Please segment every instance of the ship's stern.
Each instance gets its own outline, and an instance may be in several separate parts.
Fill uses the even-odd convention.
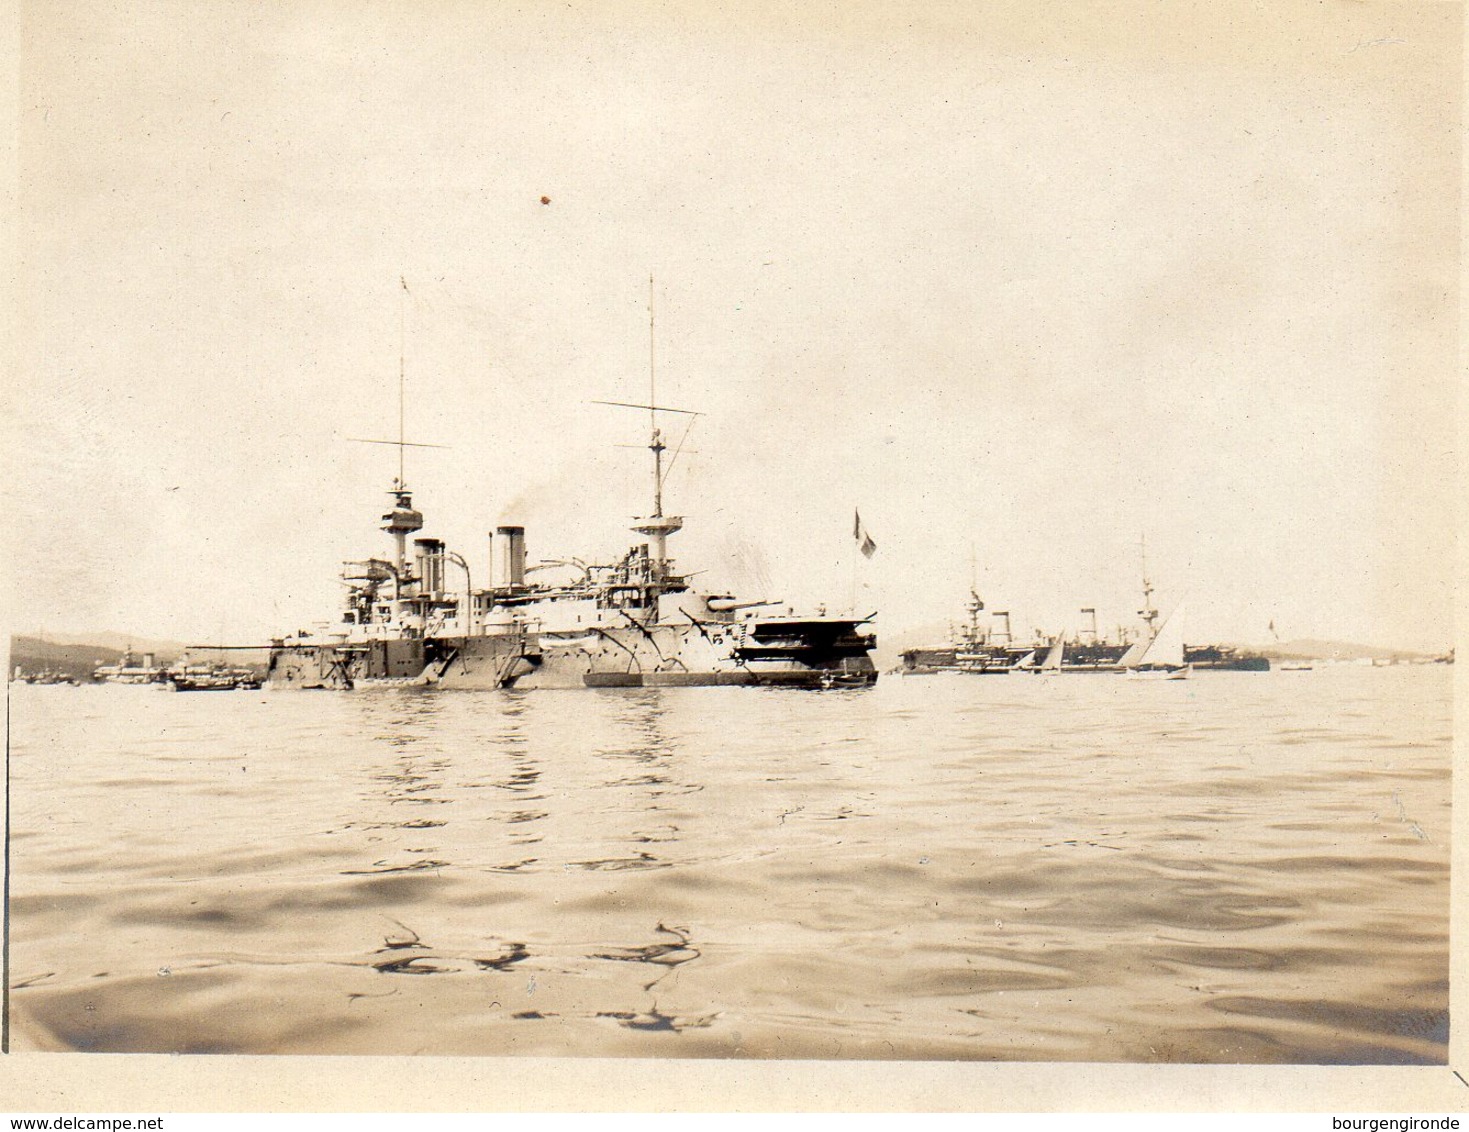
[[[876,635],[864,630],[867,620],[824,616],[790,616],[753,619],[746,627],[744,638],[736,651],[739,660],[757,684],[821,688],[869,686],[878,679],[878,671],[870,655],[876,644]]]

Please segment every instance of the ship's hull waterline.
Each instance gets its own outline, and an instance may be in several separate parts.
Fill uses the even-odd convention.
[[[499,688],[530,689],[732,686],[778,686],[819,689],[871,685],[879,674],[866,652],[867,643],[809,651],[801,657],[742,657],[734,650],[707,649],[696,631],[662,627],[640,632],[616,628],[598,633],[595,642],[564,647],[531,634],[507,637],[484,636],[372,642],[367,647],[308,643],[283,645],[272,653],[268,681],[272,688],[347,690],[380,686],[478,690]]]

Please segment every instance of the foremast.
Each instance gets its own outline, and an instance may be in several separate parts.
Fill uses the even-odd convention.
[[[1150,641],[1156,636],[1155,622],[1160,615],[1152,600],[1154,589],[1149,576],[1146,553],[1146,538],[1144,533],[1140,540],[1142,571],[1142,583],[1144,598],[1143,608],[1139,611],[1139,615],[1146,625],[1146,639]]]

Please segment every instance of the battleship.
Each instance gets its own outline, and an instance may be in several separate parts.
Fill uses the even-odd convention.
[[[129,647],[115,664],[98,663],[94,670],[93,678],[101,682],[123,684],[150,684],[163,682],[167,669],[157,664],[153,652],[145,653],[140,660]]]
[[[951,625],[950,642],[911,648],[900,652],[899,675],[928,675],[950,673],[988,675],[1031,672],[1116,673],[1124,670],[1123,659],[1136,642],[1133,635],[1119,628],[1120,643],[1099,637],[1095,608],[1082,608],[1083,625],[1072,638],[1063,634],[1048,636],[1036,629],[1031,642],[1017,641],[1011,629],[1011,613],[1007,610],[991,611],[989,625],[981,617],[986,605],[971,585],[965,624],[956,632]]]
[[[1032,645],[1017,645],[1012,636],[1009,610],[991,611],[991,624],[985,624],[981,616],[986,605],[972,585],[969,599],[965,606],[966,621],[951,643],[907,649],[901,652],[899,672],[906,675],[957,673],[969,675],[996,675],[1035,669],[1037,654],[1048,648],[1048,643],[1041,640]]]
[[[1159,614],[1149,606],[1142,613],[1146,628],[1140,633],[1118,628],[1115,637],[1103,637],[1098,630],[1095,608],[1082,608],[1083,627],[1072,637],[1062,641],[1058,670],[1069,673],[1092,673],[1115,672],[1126,668],[1129,651],[1156,635],[1151,621]],[[1186,645],[1183,654],[1183,663],[1196,670],[1270,671],[1270,659],[1259,653],[1224,644]]]
[[[1114,639],[1101,636],[1094,606],[1080,609],[1081,623],[1072,637],[1064,634],[1048,637],[1038,632],[1031,644],[1017,643],[1011,633],[1009,611],[995,611],[993,627],[982,626],[979,616],[985,605],[971,587],[967,623],[948,643],[908,649],[900,653],[900,674],[921,675],[942,673],[995,674],[1014,672],[1106,673],[1114,674],[1134,668],[1163,628],[1156,623],[1161,615],[1152,600],[1153,588],[1144,566],[1143,586],[1144,602],[1138,613],[1142,626],[1135,630],[1119,627]],[[1222,644],[1184,645],[1178,666],[1198,670],[1270,671],[1270,660],[1265,655]]]
[[[630,527],[642,539],[611,564],[591,564],[576,558],[548,559],[529,566],[525,527],[502,524],[489,534],[490,584],[471,589],[469,563],[437,538],[414,537],[412,559],[406,544],[426,523],[403,476],[402,423],[402,372],[400,364],[400,432],[399,445],[399,472],[381,528],[392,539],[392,555],[346,563],[344,605],[337,623],[272,641],[266,670],[270,688],[348,689],[380,685],[475,689],[545,689],[759,685],[810,688],[861,687],[875,682],[873,614],[800,613],[771,599],[742,600],[729,593],[699,591],[668,554],[667,540],[683,528],[683,517],[664,513],[665,446],[658,414],[689,412],[658,405],[651,363],[649,403],[601,402],[649,412],[653,507]],[[537,572],[558,581],[531,581]]]

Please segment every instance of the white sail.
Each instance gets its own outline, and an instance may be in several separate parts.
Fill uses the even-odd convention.
[[[1040,667],[1042,671],[1057,671],[1061,669],[1064,650],[1064,633],[1055,638]]]
[[[1179,604],[1165,620],[1139,660],[1128,666],[1145,666],[1167,668],[1180,668],[1184,666],[1183,605]]]
[[[1149,642],[1145,640],[1138,640],[1132,644],[1120,659],[1118,663],[1121,668],[1131,669],[1137,667],[1142,661],[1144,655],[1148,650]]]

